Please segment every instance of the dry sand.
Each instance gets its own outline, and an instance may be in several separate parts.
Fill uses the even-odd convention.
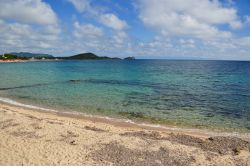
[[[138,127],[124,126],[106,123],[94,120],[62,116],[54,113],[48,113],[31,110],[3,104],[0,104],[0,166],[19,165],[79,165],[138,165],[207,165],[250,165],[250,142],[236,137],[210,136],[206,134],[200,136],[179,132],[158,131]]]

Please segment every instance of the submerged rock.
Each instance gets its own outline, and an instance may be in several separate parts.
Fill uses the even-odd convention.
[[[68,82],[74,83],[78,83],[82,81],[80,80],[69,80]]]
[[[119,112],[119,114],[127,117],[136,118],[140,118],[141,119],[145,118],[144,114],[141,112]]]

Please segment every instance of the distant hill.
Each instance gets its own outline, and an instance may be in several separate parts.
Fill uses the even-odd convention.
[[[23,57],[30,58],[34,57],[35,58],[44,58],[42,57],[47,58],[53,58],[53,56],[48,54],[35,53],[25,52],[13,52],[9,54],[16,55],[18,57]]]
[[[55,57],[51,55],[47,54],[38,53],[22,52],[11,52],[13,53],[8,53],[4,55],[6,56],[1,55],[0,58],[1,59],[16,59],[31,60],[31,58],[35,58],[37,60],[41,60],[45,59],[56,60],[60,59],[61,60],[121,60],[120,58],[114,57],[102,56],[98,56],[93,53],[83,53],[71,56],[63,57]],[[123,59],[127,60],[131,60],[136,59],[133,57],[128,57]]]
[[[8,60],[17,59],[17,56],[12,54],[3,54],[5,55],[0,55],[0,59],[4,59],[3,60],[5,59]]]
[[[127,57],[123,59],[125,60],[135,60],[135,57],[131,56],[132,57]]]
[[[83,54],[79,54],[67,57],[58,57],[61,59],[76,60],[104,60],[108,59],[106,60],[113,59],[121,59],[119,58],[113,58],[105,56],[98,56],[92,53],[81,53]]]

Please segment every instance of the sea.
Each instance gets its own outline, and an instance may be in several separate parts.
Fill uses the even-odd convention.
[[[68,113],[73,112],[83,113],[88,115],[108,117],[120,119],[127,119],[136,122],[142,122],[161,125],[214,130],[225,131],[250,132],[250,62],[244,61],[181,60],[67,60],[63,61],[49,61],[13,63],[0,63],[0,101],[20,106],[24,106],[32,108],[40,108],[46,110],[54,110]]]

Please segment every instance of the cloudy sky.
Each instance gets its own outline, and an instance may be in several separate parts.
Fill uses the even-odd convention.
[[[0,53],[18,51],[26,51],[38,53],[48,53],[57,56],[62,56],[85,52],[93,52],[100,55],[123,57],[128,56],[134,56],[138,58],[161,58],[180,59],[184,58],[199,59],[225,59],[250,60],[250,0],[0,0]]]

